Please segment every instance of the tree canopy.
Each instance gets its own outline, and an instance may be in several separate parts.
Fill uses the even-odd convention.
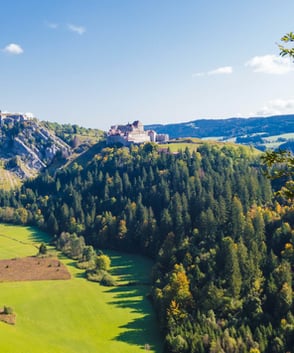
[[[294,172],[294,156],[288,151],[278,150],[280,151],[267,151],[263,158],[264,163],[269,167],[267,174],[269,178],[274,179],[279,179],[284,181],[283,185],[280,184],[281,188],[279,194],[286,199],[289,199],[292,203],[294,199],[294,184],[293,180]],[[280,39],[283,44],[278,45],[280,52],[280,56],[284,57],[287,56],[294,59],[294,46],[287,46],[285,45],[294,42],[294,32],[290,32],[286,34]]]
[[[280,54],[282,57],[287,56],[294,58],[294,47],[288,46],[285,45],[288,44],[292,42],[294,42],[294,33],[292,32],[290,32],[286,34],[281,38],[281,42],[284,44],[279,44]]]

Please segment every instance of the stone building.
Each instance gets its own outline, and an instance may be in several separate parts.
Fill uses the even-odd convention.
[[[140,144],[148,142],[158,142],[163,143],[168,141],[169,136],[165,134],[158,134],[153,130],[149,130],[145,131],[144,126],[141,122],[137,120],[131,124],[129,123],[125,125],[112,125],[107,135],[107,145],[116,144],[121,144],[125,146],[128,146],[132,144]]]
[[[26,114],[22,113],[16,113],[2,112],[0,109],[0,125],[2,125],[5,123],[7,124],[12,123],[12,124],[16,122],[23,122],[31,119],[33,115],[30,113]]]
[[[142,123],[137,120],[131,124],[129,123],[125,125],[112,125],[107,135],[107,144],[121,144],[125,146],[132,144],[139,144],[149,142],[151,142],[151,139],[148,133],[148,131],[144,131],[144,127]]]

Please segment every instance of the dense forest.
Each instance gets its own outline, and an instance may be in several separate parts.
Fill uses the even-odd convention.
[[[74,163],[66,169],[58,171],[52,176],[45,172],[35,179],[26,181],[19,191],[0,192],[0,221],[35,225],[51,234],[57,243],[64,232],[74,235],[77,248],[84,241],[98,249],[108,248],[141,253],[154,259],[151,299],[156,309],[165,342],[165,351],[177,353],[277,353],[293,352],[294,343],[293,286],[292,274],[294,263],[294,211],[292,203],[274,194],[269,180],[263,173],[259,155],[246,147],[234,145],[202,144],[192,153],[188,148],[175,154],[167,150],[161,151],[154,143],[126,148],[106,147],[101,143],[100,152],[84,166]]]

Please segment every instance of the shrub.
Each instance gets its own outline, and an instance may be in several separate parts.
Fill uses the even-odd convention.
[[[9,315],[13,314],[13,308],[12,308],[8,306],[4,306],[4,308],[3,313],[7,315]]]
[[[100,282],[101,285],[108,286],[114,286],[116,285],[116,281],[114,279],[109,273],[105,273],[105,274]]]
[[[39,255],[45,255],[47,252],[47,248],[45,244],[43,243],[42,242],[39,248]]]
[[[87,279],[91,281],[98,282],[100,283],[103,277],[107,272],[103,270],[99,270],[95,269],[96,270],[88,270],[86,271],[86,275]]]
[[[102,254],[102,255],[97,256],[96,261],[96,265],[97,269],[102,270],[108,271],[110,268],[111,261],[109,257],[106,255]]]
[[[114,279],[109,273],[104,270],[100,270],[94,269],[96,270],[87,270],[86,272],[86,276],[88,280],[100,283],[101,285],[108,286],[115,286],[116,284],[116,283]]]
[[[91,270],[95,268],[96,265],[94,261],[80,261],[78,262],[77,263],[77,267],[80,269],[87,269]]]

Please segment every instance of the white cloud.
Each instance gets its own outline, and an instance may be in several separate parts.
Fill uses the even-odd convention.
[[[261,110],[260,110],[255,114],[262,116],[276,115],[289,114],[293,114],[294,112],[294,99],[275,99],[269,101],[263,106]]]
[[[80,35],[84,34],[86,32],[86,28],[82,26],[78,26],[70,24],[67,25],[68,30],[69,30],[76,33]]]
[[[233,72],[233,68],[230,66],[223,66],[225,67],[220,67],[216,69],[206,72],[200,72],[192,74],[192,77],[199,77],[209,75],[215,75],[228,74],[232,74]]]
[[[7,45],[3,50],[5,52],[9,54],[18,55],[22,54],[23,52],[23,50],[20,45],[13,43],[11,43]]]
[[[226,66],[224,67],[220,67],[214,70],[208,72],[207,74],[210,75],[228,74],[232,74],[233,70],[234,69],[230,66]]]
[[[256,56],[251,59],[247,62],[244,65],[252,68],[254,72],[258,72],[270,74],[285,74],[294,71],[294,67],[293,63],[288,59],[290,58],[283,58],[279,56],[273,55],[267,54],[269,55],[260,56]]]

